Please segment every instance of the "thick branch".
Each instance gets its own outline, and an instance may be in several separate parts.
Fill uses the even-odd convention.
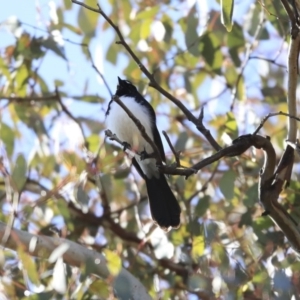
[[[45,236],[39,236],[15,229],[11,229],[11,234],[6,243],[5,247],[16,251],[18,247],[23,246],[27,252],[34,256],[45,259],[48,259],[52,252],[60,245],[65,244],[68,246],[68,250],[63,255],[64,262],[72,266],[80,267],[88,263],[91,268],[92,273],[104,279],[108,278],[110,274],[107,267],[105,257],[101,254],[68,240],[60,238],[56,238]],[[121,269],[120,273],[116,277],[113,282],[113,286],[116,294],[121,296],[126,288],[126,292],[130,292],[130,298],[138,300],[143,299],[151,299],[146,290],[139,280],[132,275],[125,269]],[[7,226],[0,221],[0,240],[2,239]],[[123,285],[125,281],[127,285]]]

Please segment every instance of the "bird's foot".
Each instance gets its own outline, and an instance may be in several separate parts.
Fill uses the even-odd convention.
[[[140,155],[140,160],[142,161],[146,159],[151,158],[151,156],[145,151],[147,150],[144,150],[139,153]]]
[[[131,145],[130,144],[126,142],[122,142],[123,148],[124,153],[127,149],[131,149]]]

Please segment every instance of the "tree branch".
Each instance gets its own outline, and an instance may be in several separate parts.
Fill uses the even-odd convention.
[[[120,40],[115,43],[121,44],[126,50],[137,64],[141,70],[150,81],[149,86],[153,87],[163,95],[174,103],[186,116],[188,120],[195,124],[197,128],[208,140],[214,149],[218,151],[222,148],[215,140],[212,136],[209,130],[206,129],[203,124],[201,119],[196,118],[186,106],[179,100],[164,89],[158,84],[153,75],[147,69],[142,63],[137,56],[126,42],[118,26],[114,24],[114,23],[104,12],[98,3],[98,10],[81,2],[76,0],[70,0],[74,3],[84,7],[99,14],[103,16],[104,18],[115,31],[118,36]]]
[[[16,229],[12,229],[11,234],[6,243],[5,247],[17,251],[20,246],[23,246],[28,253],[34,256],[44,259],[48,259],[52,252],[59,246],[63,244],[67,245],[68,250],[62,255],[64,262],[72,266],[80,267],[88,263],[90,265],[92,273],[104,279],[111,277],[107,267],[107,263],[105,257],[101,254],[66,239],[49,237],[40,235],[40,236],[35,235]],[[151,299],[145,288],[137,278],[136,278],[126,270],[122,268],[119,274],[113,279],[113,287],[115,290],[117,295],[121,297],[125,290],[130,293],[130,298],[138,300],[143,299]],[[0,222],[0,240],[2,239],[7,227],[4,223]]]

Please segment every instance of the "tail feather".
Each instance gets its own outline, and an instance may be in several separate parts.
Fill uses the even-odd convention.
[[[164,229],[168,229],[170,227],[178,228],[180,224],[180,214],[181,210],[179,205],[173,193],[170,188],[164,175],[161,173],[159,179],[154,177],[150,179],[149,178],[145,178],[148,194],[151,213],[153,219],[158,225]]]

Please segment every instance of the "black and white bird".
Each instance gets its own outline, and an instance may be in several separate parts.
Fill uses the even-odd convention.
[[[180,215],[181,209],[176,199],[167,182],[165,175],[159,172],[156,166],[156,160],[153,158],[147,158],[142,160],[136,157],[132,159],[132,163],[146,183],[151,213],[153,220],[162,228],[167,230],[171,227],[176,228],[180,226]],[[156,125],[156,116],[153,108],[138,91],[136,87],[129,81],[118,78],[119,83],[115,94],[126,106],[131,112],[143,125],[148,136],[153,140],[157,147],[164,162],[165,160],[165,155],[161,138]],[[115,101],[111,100],[106,111],[106,127],[120,139],[125,145],[129,144],[132,150],[138,153],[146,152],[148,154],[153,152],[151,145],[143,138],[139,129],[122,108]]]

